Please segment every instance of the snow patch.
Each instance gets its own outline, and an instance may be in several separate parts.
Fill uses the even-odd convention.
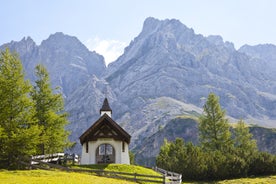
[[[87,68],[83,66],[71,63],[70,66],[80,69],[87,72]]]
[[[79,56],[75,56],[76,59],[77,57],[77,60],[75,60],[78,64],[85,65],[84,59],[83,58]]]
[[[276,95],[269,93],[258,91],[257,93],[262,96],[270,100],[276,100]]]

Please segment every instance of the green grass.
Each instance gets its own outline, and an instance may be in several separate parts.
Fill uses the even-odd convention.
[[[220,181],[212,182],[181,182],[184,184],[209,184],[207,183],[214,184],[275,184],[276,182],[276,176],[267,176],[265,177],[246,178],[236,179]]]
[[[150,169],[143,167],[134,165],[116,164],[102,164],[100,165],[82,165],[74,166],[74,168],[86,168],[100,170],[110,171],[121,172],[133,173],[142,174],[148,175],[161,176],[160,174],[156,172],[151,169]]]
[[[133,184],[134,182],[109,178],[101,177],[85,173],[64,172],[60,171],[31,170],[21,171],[12,171],[0,170],[0,184],[45,184]],[[191,183],[194,184],[201,184],[205,183],[218,184],[272,184],[276,183],[276,176],[266,176],[268,177],[245,178],[239,179],[227,180],[215,182],[183,182],[183,184]],[[127,172],[135,172],[141,174],[153,174],[151,175],[158,174],[153,171],[149,169],[137,166],[131,166],[115,164],[111,164],[109,165],[97,165],[81,166],[90,169],[100,169],[116,171]]]
[[[134,165],[116,164],[102,164],[100,165],[82,165],[74,166],[73,168],[89,169],[96,170],[100,170],[118,172],[129,173],[133,173],[144,175],[162,176],[162,175],[152,170],[144,167]],[[162,178],[150,178],[142,176],[138,176],[135,178],[140,179],[146,179],[162,181]],[[133,179],[134,177],[135,176],[130,176],[122,174],[122,176],[120,173],[120,176],[127,177]],[[139,183],[146,184],[150,182],[146,182],[142,181]]]
[[[135,182],[110,178],[96,176],[95,174],[88,173],[65,172],[57,170],[50,171],[40,170],[11,171],[2,170],[0,173],[0,184],[22,184],[20,183],[29,184],[35,184],[39,183],[44,184],[114,184],[130,184]],[[135,173],[140,174],[161,176],[161,175],[150,169],[139,166],[118,164],[111,164],[107,165],[82,165],[72,167],[74,168],[78,168],[90,170],[92,169],[110,171],[118,172]],[[149,179],[149,178],[137,176],[137,179]],[[133,178],[133,176],[125,176],[129,177]],[[140,182],[144,184],[147,182]]]
[[[0,171],[0,183],[3,184],[58,184],[133,184],[134,182],[127,181],[123,180],[114,179],[110,178],[100,177],[94,175],[82,173],[74,173],[58,171],[33,170],[27,171]]]
[[[276,176],[267,176],[269,177],[264,177],[248,178],[236,179],[232,180],[228,180],[217,182],[220,184],[275,184],[276,182]]]

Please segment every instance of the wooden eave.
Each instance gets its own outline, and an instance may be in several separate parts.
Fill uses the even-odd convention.
[[[112,138],[116,140],[119,140],[127,142],[129,145],[131,137],[122,127],[121,127],[111,118],[106,114],[104,114],[89,128],[79,137],[81,144],[88,141],[95,141],[99,138]]]

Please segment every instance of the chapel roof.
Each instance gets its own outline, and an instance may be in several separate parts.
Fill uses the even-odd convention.
[[[81,144],[88,141],[95,141],[99,138],[113,138],[113,139],[127,142],[129,145],[131,137],[121,126],[120,126],[110,117],[106,114],[104,114],[89,128],[79,137]]]

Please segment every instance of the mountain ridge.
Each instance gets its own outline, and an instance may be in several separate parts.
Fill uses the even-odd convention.
[[[268,58],[274,58],[274,45],[272,51],[264,55],[266,47],[258,48],[246,46],[236,50],[231,42],[223,41],[222,36],[205,36],[195,33],[193,29],[189,28],[176,19],[159,20],[151,17],[146,19],[141,33],[125,48],[125,52],[114,62],[106,67],[103,56],[89,50],[75,37],[59,33],[51,35],[38,46],[30,37],[25,38],[18,42],[13,42],[0,46],[1,51],[6,47],[18,52],[29,79],[33,82],[34,78],[33,68],[39,63],[44,64],[49,71],[53,87],[60,86],[65,99],[65,110],[70,113],[69,119],[71,123],[68,128],[72,133],[70,140],[78,142],[78,138],[99,116],[99,109],[103,99],[107,97],[113,110],[113,118],[132,135],[132,148],[141,146],[146,138],[150,137],[156,133],[160,127],[165,127],[170,121],[183,114],[197,116],[202,113],[202,107],[209,93],[213,92],[218,95],[222,106],[233,121],[242,118],[249,123],[263,125],[276,128],[276,81],[274,76],[276,66],[275,62],[267,61]],[[80,153],[80,145],[76,144],[75,151]],[[253,56],[258,52],[258,57]]]

